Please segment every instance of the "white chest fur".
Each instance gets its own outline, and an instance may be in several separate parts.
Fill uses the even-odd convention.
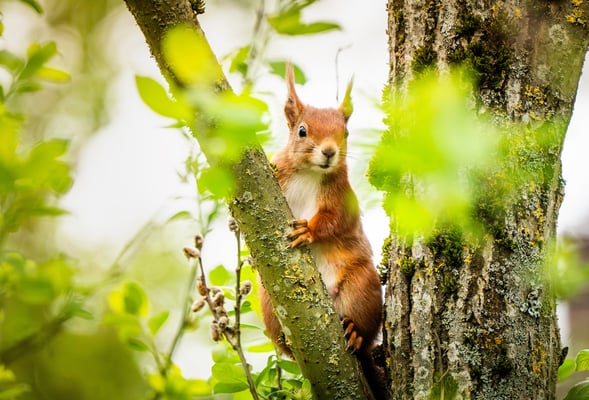
[[[292,176],[285,189],[285,196],[291,210],[295,219],[305,219],[310,220],[318,211],[317,202],[320,186],[322,176],[319,174],[310,172],[312,173],[297,174]]]
[[[309,220],[318,212],[318,198],[322,176],[321,174],[310,172],[312,173],[298,174],[293,176],[286,187],[285,196],[295,219],[304,219]],[[321,246],[312,245],[312,252],[318,268],[324,282],[329,293],[333,295],[336,284],[335,266],[329,263],[326,256],[322,251]]]

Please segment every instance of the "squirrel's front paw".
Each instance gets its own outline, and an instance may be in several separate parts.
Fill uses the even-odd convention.
[[[300,219],[291,221],[290,225],[295,229],[287,235],[287,238],[293,240],[288,247],[293,248],[305,244],[311,244],[314,240],[308,226],[308,221],[305,219]]]
[[[344,317],[342,320],[342,324],[344,328],[344,333],[347,340],[347,349],[353,353],[360,349],[363,341],[363,337],[358,334],[356,327],[353,321],[348,317]]]

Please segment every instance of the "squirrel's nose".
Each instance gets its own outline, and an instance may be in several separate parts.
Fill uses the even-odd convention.
[[[336,153],[336,151],[334,148],[330,147],[326,148],[324,148],[321,150],[323,155],[328,159],[332,158]]]

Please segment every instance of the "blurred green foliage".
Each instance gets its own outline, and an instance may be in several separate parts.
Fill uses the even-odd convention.
[[[558,378],[560,382],[570,377],[574,372],[589,371],[589,349],[585,349],[578,352],[575,358],[568,358],[564,360],[558,371]],[[571,388],[564,399],[565,400],[583,400],[589,398],[589,379],[586,379],[577,383]]]
[[[88,320],[94,317],[84,306],[89,291],[76,285],[77,262],[58,252],[40,260],[35,255],[36,243],[14,246],[13,235],[18,235],[24,230],[34,230],[40,217],[54,217],[65,213],[56,204],[57,199],[69,190],[73,181],[70,166],[64,159],[69,143],[66,139],[31,140],[30,108],[26,107],[28,97],[41,93],[48,83],[70,83],[70,74],[50,65],[58,52],[55,42],[30,44],[24,55],[0,48],[0,65],[9,75],[0,88],[0,371],[0,397],[6,399],[35,399],[45,397],[99,399],[122,393],[135,397],[141,388],[139,370],[128,352],[108,333],[78,334],[64,331],[65,324],[74,318]],[[36,1],[23,1],[37,12],[43,10]],[[113,373],[119,374],[106,385],[99,381]],[[124,379],[128,382],[121,392],[117,379]],[[110,360],[96,362],[102,355],[111,353]],[[44,242],[48,239],[38,236],[37,241]],[[94,373],[95,379],[84,379]],[[115,363],[115,368],[106,365],[111,362]],[[87,366],[81,370],[80,364]]]
[[[438,223],[450,222],[465,229],[472,225],[473,204],[480,187],[467,176],[473,171],[488,168],[496,159],[498,140],[497,130],[491,123],[473,114],[472,85],[467,77],[460,71],[441,77],[434,70],[411,82],[405,96],[390,89],[385,91],[384,102],[388,130],[384,132],[370,164],[369,177],[372,184],[385,193],[384,206],[396,229],[405,236],[418,232],[427,237]]]
[[[150,399],[251,398],[242,362],[228,343],[219,343],[212,353],[214,366],[209,380],[188,378],[173,359],[184,337],[201,331],[211,317],[203,312],[196,314],[190,310],[195,297],[196,267],[159,252],[156,235],[167,236],[168,227],[186,220],[196,221],[205,235],[220,212],[221,200],[232,188],[232,177],[226,165],[240,156],[243,147],[266,141],[269,121],[267,105],[254,96],[249,84],[241,94],[212,95],[209,90],[221,73],[215,66],[201,64],[203,52],[210,52],[203,40],[184,28],[172,31],[164,41],[165,54],[177,74],[190,84],[185,89],[167,89],[150,77],[135,78],[141,99],[155,112],[174,120],[172,128],[192,127],[208,157],[207,161],[199,149],[192,150],[178,179],[194,184],[198,197],[196,210],[179,210],[163,224],[150,220],[138,231],[109,266],[102,260],[75,260],[53,248],[52,239],[38,238],[44,249],[38,252],[36,244],[25,241],[37,232],[39,217],[58,217],[67,212],[58,207],[59,198],[74,184],[69,160],[73,157],[68,130],[54,132],[52,121],[77,118],[78,138],[90,133],[109,117],[103,103],[113,69],[107,50],[99,46],[101,25],[121,4],[112,0],[90,2],[21,0],[47,22],[47,30],[59,33],[66,26],[71,35],[57,35],[71,48],[73,42],[83,49],[69,74],[52,63],[64,64],[56,42],[32,43],[24,53],[0,48],[0,65],[8,74],[0,89],[0,398],[13,399],[59,398],[64,399],[146,398]],[[260,324],[255,273],[251,266],[243,264],[240,276],[254,287],[239,304],[243,347],[247,355],[262,353],[267,360],[259,372],[253,372],[257,392],[265,398],[311,398],[310,384],[303,379],[295,362],[278,359]],[[304,34],[340,29],[335,23],[302,23],[301,11],[315,1],[279,1],[273,15],[261,21],[275,33]],[[229,319],[236,320],[237,280],[224,266],[217,266],[207,273],[207,280],[224,294]],[[255,30],[253,43],[236,52],[229,69],[248,80],[249,66],[261,59],[266,43]],[[268,72],[284,75],[285,60],[263,60]],[[102,272],[93,271],[87,276],[87,264],[102,265]],[[304,72],[295,66],[297,82],[304,81]],[[238,257],[248,257],[245,249]]]

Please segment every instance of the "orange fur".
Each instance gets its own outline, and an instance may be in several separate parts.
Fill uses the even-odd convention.
[[[373,347],[381,325],[382,291],[379,277],[372,263],[370,246],[361,226],[358,202],[348,180],[346,159],[347,145],[346,123],[352,112],[350,97],[351,85],[347,89],[345,98],[339,109],[321,109],[302,104],[295,91],[292,67],[287,68],[287,82],[288,94],[285,106],[285,114],[290,132],[288,144],[272,158],[277,168],[277,178],[296,219],[293,223],[293,230],[290,234],[291,247],[306,245],[310,247],[337,312],[342,319],[349,349],[367,354]],[[293,356],[282,336],[280,324],[274,313],[267,292],[260,288],[264,321],[271,338],[286,355]]]

